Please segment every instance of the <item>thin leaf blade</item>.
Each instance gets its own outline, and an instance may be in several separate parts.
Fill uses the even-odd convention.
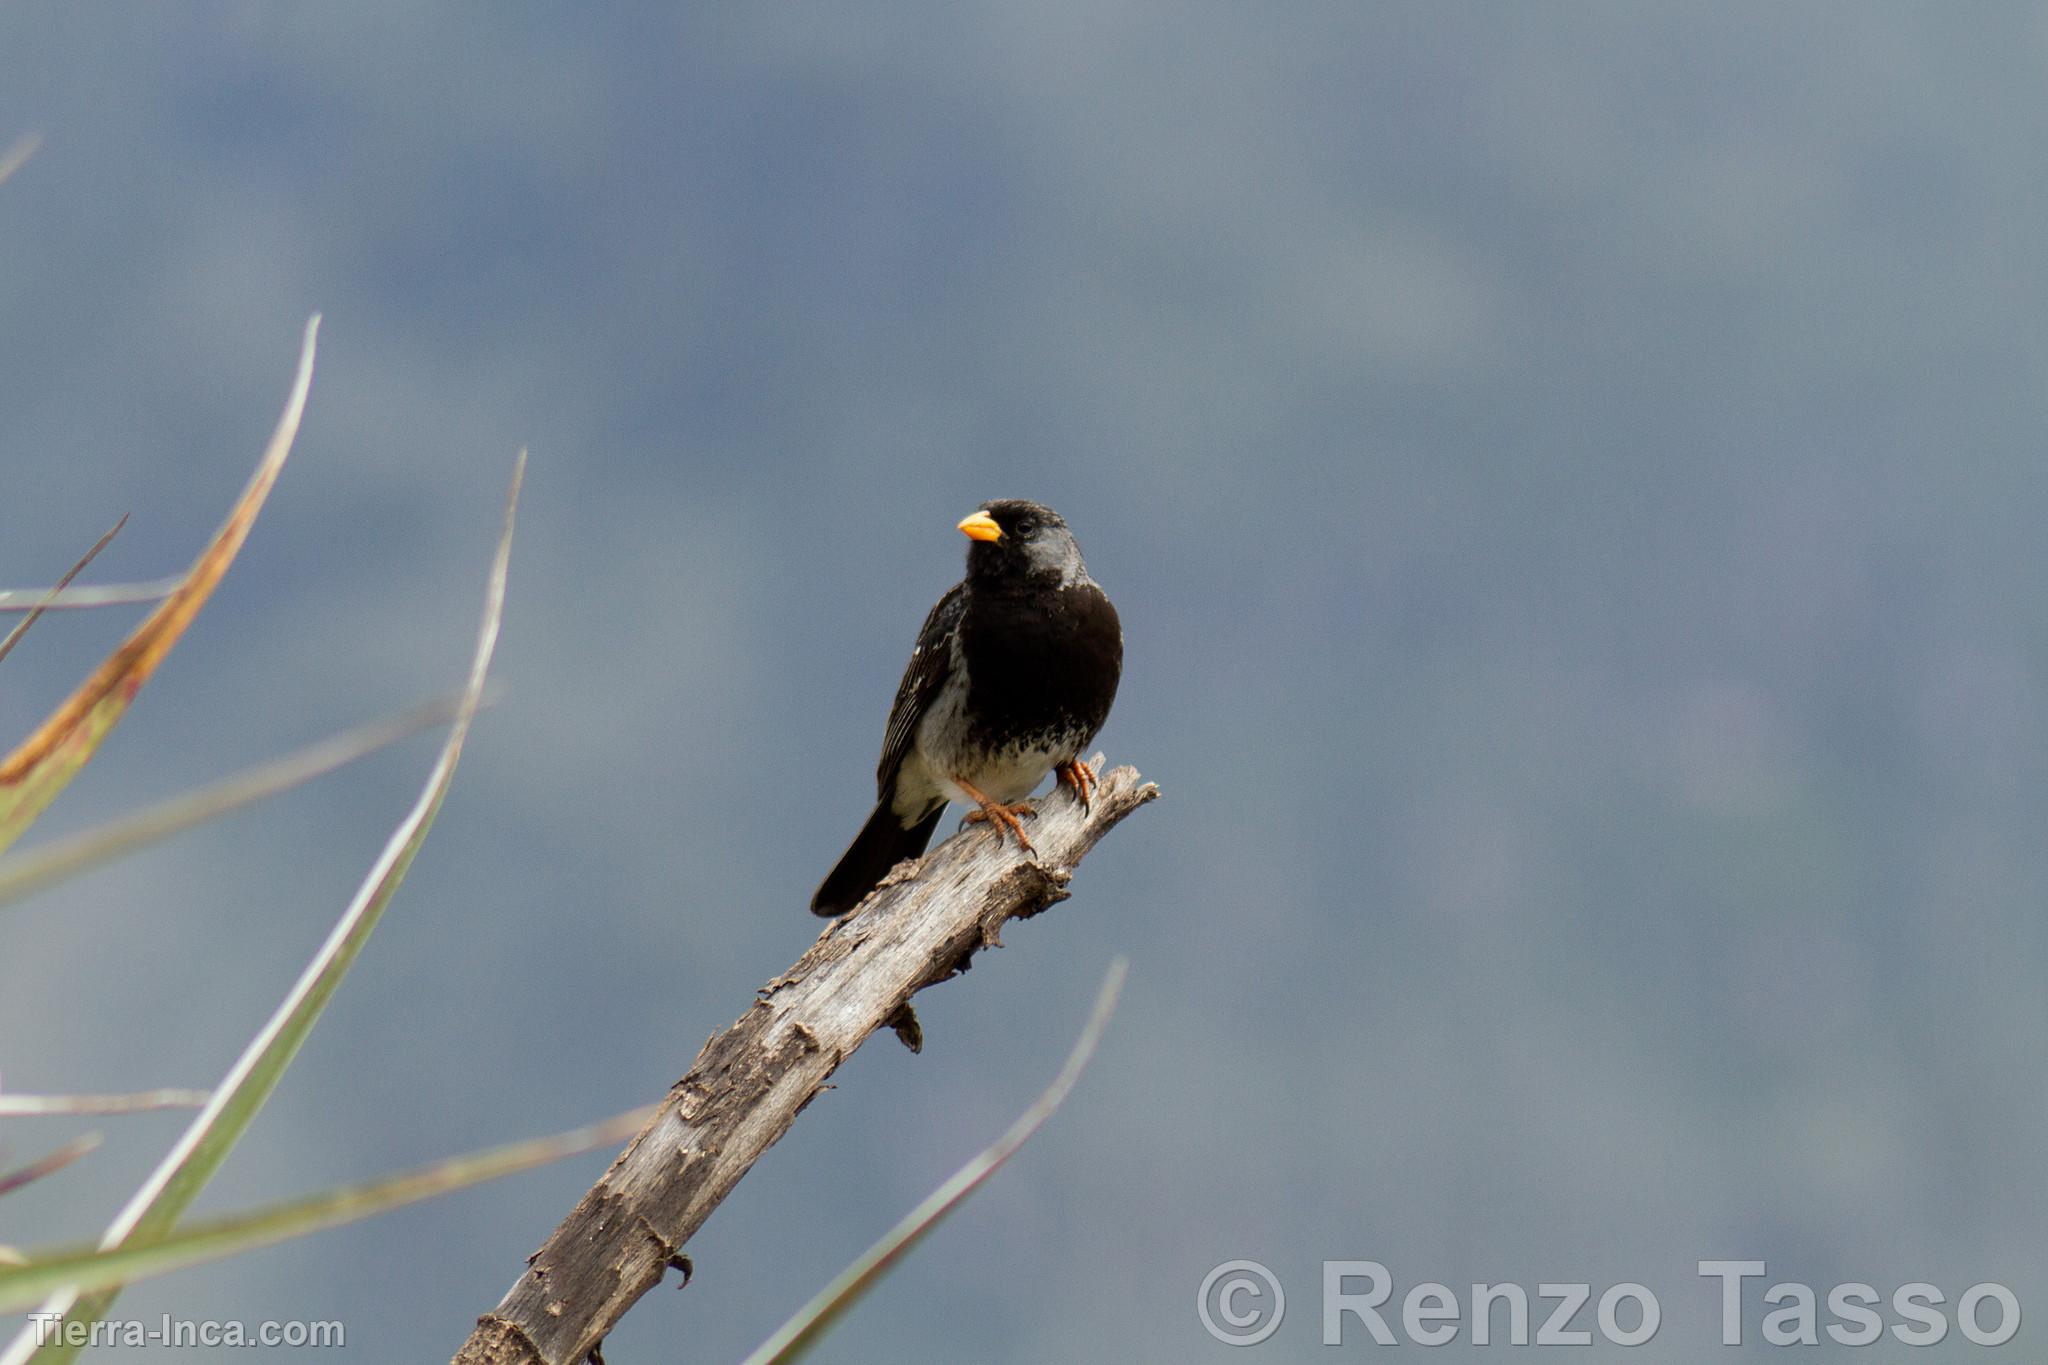
[[[12,1172],[0,1172],[0,1197],[56,1172],[97,1148],[102,1140],[98,1133],[86,1133],[40,1159]]]
[[[118,1094],[88,1094],[54,1095],[0,1093],[0,1118],[127,1114],[178,1108],[202,1108],[210,1097],[209,1092],[197,1090],[165,1088],[147,1091]]]
[[[560,1134],[507,1144],[439,1162],[395,1176],[352,1185],[234,1215],[205,1220],[155,1240],[138,1240],[116,1248],[65,1249],[22,1254],[19,1269],[0,1269],[0,1313],[16,1312],[55,1291],[120,1285],[323,1230],[619,1142],[631,1137],[654,1115],[654,1105]]]
[[[35,610],[39,605],[50,611],[63,611],[127,605],[141,605],[160,601],[176,592],[186,581],[186,576],[182,574],[142,583],[62,587],[53,597],[50,589],[0,589],[0,614]]]
[[[239,551],[293,444],[310,386],[319,318],[315,316],[307,323],[297,370],[285,409],[254,474],[223,525],[195,563],[180,588],[161,603],[101,665],[22,745],[0,763],[0,851],[8,847],[80,770],[123,715],[137,693],[199,612]]]
[[[0,660],[4,660],[22,637],[51,606],[56,599],[72,581],[106,546],[124,528],[129,516],[125,513],[117,523],[100,537],[59,581],[0,642]]]
[[[110,1250],[133,1241],[153,1242],[167,1235],[223,1161],[273,1091],[360,951],[412,862],[444,800],[472,720],[480,705],[502,615],[517,500],[526,456],[521,451],[508,494],[503,526],[491,572],[482,624],[460,710],[416,804],[394,832],[350,904],[284,1001],[229,1071],[208,1104],[102,1237],[101,1248]],[[119,1292],[116,1285],[84,1292],[60,1290],[45,1305],[45,1311],[85,1324],[101,1320]],[[0,1365],[17,1365],[32,1359],[46,1365],[74,1359],[78,1349],[24,1330],[0,1358]]]
[[[41,145],[41,134],[31,133],[17,138],[0,153],[0,183],[4,183],[16,173],[35,153]]]
[[[113,823],[0,860],[0,908],[21,900],[57,882],[255,802],[286,791],[429,728],[451,721],[460,712],[460,696],[440,699],[355,728],[198,789],[169,798]]]
[[[1084,1029],[1054,1081],[1002,1136],[978,1154],[902,1219],[797,1312],[742,1365],[787,1365],[803,1356],[829,1326],[869,1292],[883,1276],[1010,1157],[1015,1154],[1062,1103],[1093,1056],[1110,1021],[1129,966],[1121,956],[1111,964]]]

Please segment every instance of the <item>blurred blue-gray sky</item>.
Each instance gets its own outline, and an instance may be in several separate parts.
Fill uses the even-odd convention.
[[[74,828],[452,685],[462,672],[512,454],[532,448],[495,709],[482,720],[427,852],[309,1048],[202,1206],[216,1212],[583,1120],[654,1098],[816,931],[805,899],[864,815],[886,706],[923,611],[960,572],[958,517],[988,496],[1038,497],[1064,512],[1126,621],[1128,671],[1102,746],[1167,792],[1095,852],[1070,902],[921,1004],[928,1050],[865,1049],[704,1230],[689,1291],[647,1298],[608,1347],[612,1360],[734,1360],[1021,1109],[1057,1066],[1112,955],[1134,961],[1120,1018],[1066,1111],[838,1332],[834,1360],[1318,1360],[1318,1262],[1377,1258],[1399,1281],[1644,1281],[1665,1311],[1646,1362],[1717,1357],[1718,1301],[1698,1259],[1765,1258],[1774,1280],[2005,1285],[2044,1309],[2048,871],[2048,569],[2040,550],[2048,423],[2048,24],[2038,6],[1048,4],[1030,6],[0,7],[0,140],[40,131],[42,150],[0,193],[4,583],[48,582],[124,510],[136,515],[93,574],[145,578],[180,567],[220,519],[277,415],[305,315],[327,318],[300,445],[232,577],[46,829]],[[215,1080],[315,948],[429,765],[426,741],[8,911],[0,973],[0,1079],[22,1090],[134,1088]],[[360,1358],[450,1353],[601,1166],[595,1158],[130,1291],[121,1316],[343,1320]],[[182,1121],[124,1120],[90,1162],[7,1201],[0,1243],[96,1235]],[[24,732],[129,623],[105,614],[46,620],[4,666],[4,727]],[[1242,1256],[1267,1263],[1293,1291],[1280,1333],[1242,1358],[1205,1336],[1192,1301],[1209,1267]],[[19,1158],[66,1134],[18,1121],[0,1139]]]

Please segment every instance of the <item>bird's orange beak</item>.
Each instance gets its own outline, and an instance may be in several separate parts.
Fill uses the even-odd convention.
[[[987,542],[994,542],[1000,539],[1003,533],[997,522],[984,510],[979,510],[959,522],[957,528],[971,539]]]

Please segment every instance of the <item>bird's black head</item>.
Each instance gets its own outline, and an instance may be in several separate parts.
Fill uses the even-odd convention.
[[[966,560],[969,579],[1050,580],[1065,584],[1086,579],[1086,572],[1077,543],[1060,515],[1047,506],[1026,500],[1010,499],[988,502],[958,525],[972,540]]]

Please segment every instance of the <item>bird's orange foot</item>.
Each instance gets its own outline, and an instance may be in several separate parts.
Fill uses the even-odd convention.
[[[987,822],[999,826],[999,831],[1006,830],[1013,834],[1024,852],[1036,852],[1021,826],[1019,818],[1036,816],[1037,812],[1029,803],[1004,804],[988,802],[967,813],[964,820],[969,823]]]
[[[1056,766],[1055,770],[1057,782],[1061,785],[1073,787],[1085,811],[1092,805],[1092,797],[1099,781],[1091,767],[1078,757]]]
[[[1020,817],[1035,817],[1038,812],[1028,803],[1003,804],[993,801],[971,785],[957,778],[956,782],[977,804],[977,809],[967,813],[964,820],[969,823],[987,822],[997,827],[998,839],[1005,830],[1014,835],[1020,847],[1027,853],[1035,853],[1033,846],[1023,830],[1020,821]]]

